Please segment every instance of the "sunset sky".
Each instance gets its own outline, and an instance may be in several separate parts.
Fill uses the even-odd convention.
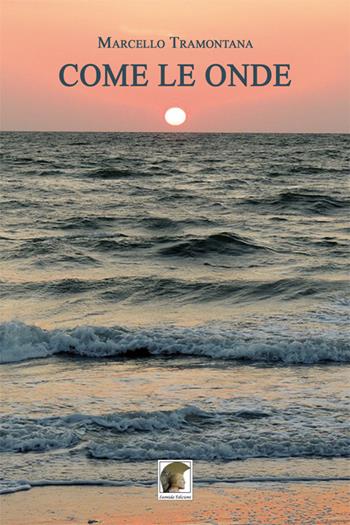
[[[1,63],[2,90],[1,94],[2,130],[105,131],[161,131],[294,132],[349,132],[349,36],[349,0],[343,0],[215,0],[2,0]],[[256,63],[290,63],[292,84],[289,88],[213,87],[207,85],[203,76],[205,67],[213,63],[229,64]],[[124,63],[148,63],[148,87],[63,87],[58,77],[60,67],[67,63],[109,65],[117,67]],[[155,72],[159,62],[175,66],[179,63],[193,63],[195,67],[196,86],[192,87],[158,87]],[[172,49],[168,40],[170,35],[188,39],[251,39],[254,49],[209,50],[199,49]],[[140,49],[133,50],[97,49],[98,35],[115,39],[165,39],[168,45],[164,50]],[[177,128],[171,128],[164,120],[164,112],[173,105],[183,108],[188,116],[186,122]]]

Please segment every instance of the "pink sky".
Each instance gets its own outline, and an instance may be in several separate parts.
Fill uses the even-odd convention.
[[[350,132],[349,95],[350,76],[348,67],[350,57],[349,0],[228,0],[105,0],[2,0],[1,62],[2,84],[1,98],[2,130],[142,131],[164,131],[291,132]],[[58,71],[64,63],[99,64],[108,63],[116,67],[124,63],[148,63],[150,84],[146,87],[85,87],[65,88],[58,81]],[[289,88],[266,87],[262,88],[227,87],[213,88],[207,85],[203,77],[203,70],[211,63],[232,64],[253,63],[290,63],[292,84]],[[153,73],[158,63],[193,63],[196,67],[196,85],[192,88],[158,88]],[[169,35],[177,35],[186,39],[251,39],[254,49],[180,50],[171,49],[168,39]],[[97,49],[97,40],[99,35],[113,38],[165,39],[168,45],[164,50],[137,50]],[[187,112],[187,122],[179,128],[171,128],[164,122],[164,113],[170,106],[180,106]]]

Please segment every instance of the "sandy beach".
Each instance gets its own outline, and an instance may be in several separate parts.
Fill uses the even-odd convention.
[[[93,487],[77,486],[39,487],[29,491],[6,495],[1,498],[2,525],[72,525],[92,524],[111,525],[160,525],[175,524],[190,525],[194,524],[211,525],[237,524],[262,525],[280,525],[289,524],[312,525],[345,524],[349,523],[349,486],[343,482],[320,482],[316,483],[263,483],[219,484],[204,488],[195,488],[193,501],[158,502],[155,487]]]

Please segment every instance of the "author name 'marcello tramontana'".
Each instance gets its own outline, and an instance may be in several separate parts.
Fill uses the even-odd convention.
[[[238,39],[191,39],[189,40],[183,39],[178,36],[169,36],[169,47],[176,49],[242,49],[253,48],[252,40]],[[155,40],[157,39],[114,39],[110,36],[105,37],[99,36],[98,39],[98,48],[135,49],[161,49],[167,47],[167,42],[163,39]]]

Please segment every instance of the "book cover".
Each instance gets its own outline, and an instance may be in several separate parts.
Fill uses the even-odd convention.
[[[1,0],[0,344],[2,404],[0,417],[1,491],[2,524],[7,525],[101,524],[105,525],[230,524],[270,525],[347,523],[349,472],[348,396],[350,351],[349,346],[348,250],[349,230],[349,5],[348,1],[208,0]]]

